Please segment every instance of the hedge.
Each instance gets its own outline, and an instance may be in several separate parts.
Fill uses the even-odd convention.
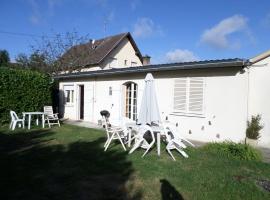
[[[51,105],[52,101],[51,93],[52,87],[52,82],[50,77],[44,74],[38,72],[27,70],[13,69],[5,67],[0,67],[0,124],[6,123],[10,121],[10,110],[14,111],[20,116],[23,111],[42,111],[44,105]]]

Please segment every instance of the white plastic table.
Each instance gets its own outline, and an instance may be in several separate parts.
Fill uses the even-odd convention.
[[[157,144],[157,153],[159,157],[160,155],[160,144],[161,132],[164,130],[159,126],[151,126],[152,129],[155,134],[156,132],[157,142],[156,140]],[[134,122],[135,123],[127,123],[126,125],[127,127],[132,129],[136,129],[136,127],[140,126],[138,125]],[[129,134],[128,138],[129,136],[128,143],[129,147],[130,147],[131,137],[131,130],[130,129]]]
[[[34,115],[41,115],[42,117],[42,126],[44,129],[45,125],[45,119],[44,112],[23,112],[23,117],[25,120],[25,116],[28,115],[28,129],[32,128],[31,127],[31,116]],[[38,126],[38,117],[36,122],[37,124]]]

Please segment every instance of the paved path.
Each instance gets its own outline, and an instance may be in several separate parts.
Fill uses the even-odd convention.
[[[258,149],[262,152],[263,160],[264,161],[268,163],[270,163],[270,148],[258,147]]]
[[[102,126],[99,125],[95,123],[85,121],[77,120],[68,120],[64,121],[64,123],[78,126],[90,128],[99,129],[103,129]]]

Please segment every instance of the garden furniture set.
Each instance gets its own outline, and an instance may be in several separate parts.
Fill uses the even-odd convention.
[[[39,125],[39,118],[41,115],[42,127],[43,128],[45,128],[45,124],[47,121],[48,126],[51,127],[51,125],[57,124],[60,128],[60,121],[59,123],[58,113],[53,113],[53,111],[52,106],[44,106],[44,111],[42,112],[22,112],[22,118],[19,118],[15,111],[10,111],[11,121],[10,125],[10,129],[15,130],[15,129],[17,125],[20,127],[24,128],[25,126],[26,117],[28,120],[28,129],[31,129],[32,116],[36,116],[36,125]]]

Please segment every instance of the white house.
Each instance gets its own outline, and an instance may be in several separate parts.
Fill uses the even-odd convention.
[[[161,114],[164,119],[167,117],[178,129],[186,138],[203,141],[216,141],[231,140],[236,142],[245,140],[245,134],[247,121],[253,115],[261,114],[264,127],[261,133],[263,134],[259,140],[259,145],[264,146],[270,145],[270,68],[270,52],[268,52],[249,60],[239,59],[214,60],[191,62],[177,63],[153,65],[117,67],[110,69],[108,68],[82,72],[58,75],[55,78],[59,80],[59,87],[62,94],[60,100],[60,112],[67,118],[75,120],[82,120],[97,123],[100,118],[100,111],[105,109],[111,112],[111,121],[120,121],[124,116],[136,121],[139,110],[144,86],[144,79],[147,73],[152,73],[155,79],[158,102]]]

